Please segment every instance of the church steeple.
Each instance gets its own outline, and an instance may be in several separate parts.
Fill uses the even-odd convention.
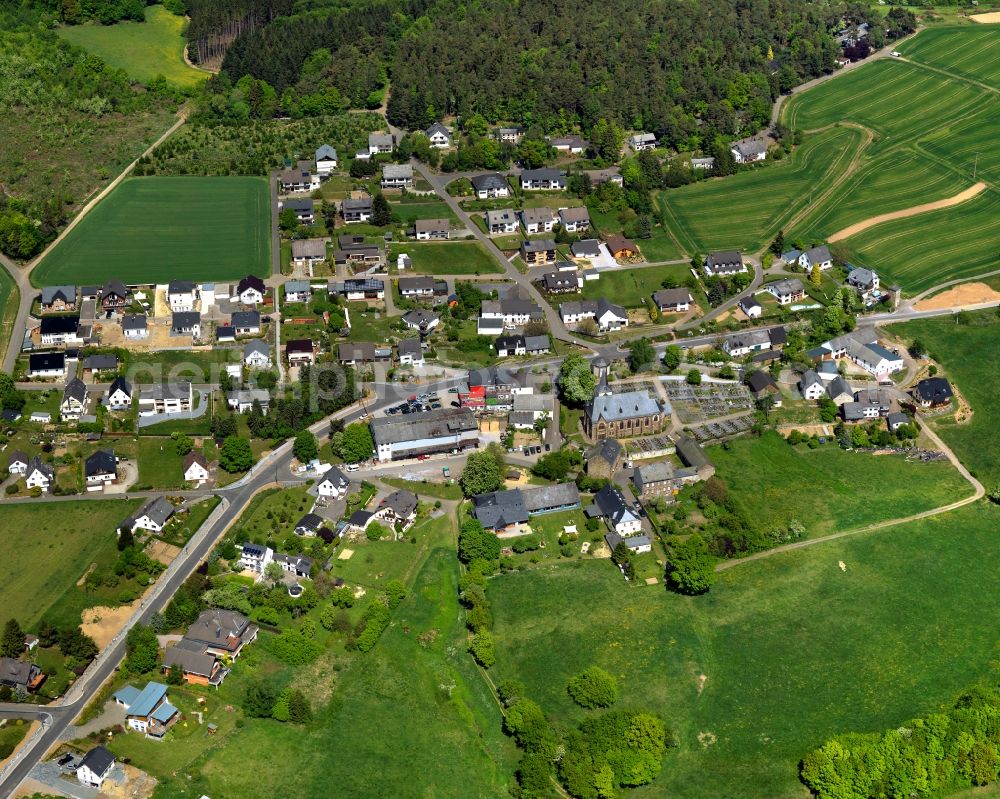
[[[604,396],[611,396],[613,393],[610,388],[607,381],[608,364],[607,360],[598,355],[591,363],[591,367],[593,372],[598,379],[595,389],[595,397]]]

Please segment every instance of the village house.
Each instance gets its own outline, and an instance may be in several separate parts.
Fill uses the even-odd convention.
[[[323,144],[314,152],[314,164],[316,173],[322,178],[328,177],[338,166],[338,157],[336,149],[327,144]]]
[[[732,358],[740,358],[753,352],[758,352],[783,346],[787,338],[787,333],[783,327],[778,327],[767,330],[757,330],[735,333],[725,337],[722,346],[723,351]]]
[[[722,251],[710,253],[705,260],[703,268],[708,277],[731,275],[747,271],[742,254],[738,251]]]
[[[765,140],[757,138],[748,138],[731,143],[730,150],[737,164],[743,164],[766,160],[767,155],[768,146]]]
[[[611,479],[624,463],[626,453],[620,442],[613,438],[604,438],[587,451],[585,458],[587,474],[592,477]]]
[[[397,360],[401,365],[418,366],[424,366],[424,361],[423,350],[419,339],[414,338],[400,340],[397,345]]]
[[[542,190],[553,191],[565,189],[567,184],[566,172],[551,168],[541,168],[539,169],[531,169],[522,171],[519,178],[521,189],[525,191],[535,191]]]
[[[264,389],[250,389],[244,388],[227,392],[226,397],[227,405],[230,409],[240,413],[247,413],[251,411],[255,402],[259,404],[263,413],[267,413],[270,405],[270,393]]]
[[[510,186],[506,178],[498,173],[490,173],[474,176],[470,179],[476,198],[481,200],[492,199],[498,199],[509,198],[511,191]]]
[[[78,420],[87,411],[88,395],[86,385],[78,378],[73,378],[65,387],[62,400],[60,404],[60,416],[62,420]]]
[[[128,339],[145,339],[148,335],[147,316],[140,314],[126,314],[122,316],[121,324],[123,336]]]
[[[450,146],[452,141],[452,136],[450,130],[445,126],[439,122],[434,122],[425,130],[425,134],[430,141],[431,146],[438,148],[446,148]]]
[[[623,259],[634,258],[640,255],[640,251],[637,244],[631,240],[621,235],[616,234],[607,238],[605,245],[612,257],[619,260]]]
[[[122,281],[118,279],[112,279],[105,284],[100,291],[98,303],[105,312],[110,311],[117,311],[125,307],[128,303],[129,291]]]
[[[422,334],[426,334],[437,326],[440,321],[439,315],[433,312],[421,309],[409,310],[402,318],[402,321],[407,328],[417,330]]]
[[[403,164],[385,164],[382,171],[381,186],[384,189],[393,189],[412,188],[413,184],[413,169],[412,164],[407,163]]]
[[[590,178],[592,187],[597,187],[606,183],[612,183],[619,186],[623,186],[623,179],[619,167],[611,167],[606,169],[588,170],[583,173]]]
[[[209,479],[210,475],[208,462],[200,452],[192,451],[184,459],[182,465],[184,481],[196,484],[198,488]]]
[[[173,280],[168,284],[167,293],[168,303],[172,312],[176,313],[183,312],[190,312],[195,310],[195,305],[199,297],[197,285],[194,282],[186,280]]]
[[[96,377],[101,374],[117,371],[119,364],[117,355],[113,353],[100,353],[86,356],[83,361],[83,370],[84,376]]]
[[[912,392],[915,401],[921,408],[936,408],[950,405],[953,395],[953,391],[947,379],[940,377],[932,377],[923,379],[917,383]]]
[[[797,278],[787,278],[765,285],[764,290],[774,296],[780,305],[787,305],[805,298],[806,291],[802,281]]]
[[[35,488],[39,488],[43,493],[49,491],[55,481],[55,470],[51,465],[43,462],[40,455],[35,455],[28,463],[24,473],[26,482],[26,486],[29,491]]]
[[[589,300],[565,302],[559,306],[560,317],[565,325],[577,326],[585,319],[593,319],[601,332],[615,331],[627,326],[629,322],[627,313],[623,307],[614,304],[602,297],[597,301]]]
[[[141,692],[131,685],[127,685],[112,695],[115,702],[125,708],[126,725],[128,729],[143,733],[148,737],[161,740],[169,729],[179,719],[179,711],[168,701],[166,685],[150,681]]]
[[[309,577],[311,572],[314,561],[310,557],[299,555],[292,555],[280,553],[274,553],[272,561],[281,567],[283,571],[296,577]]]
[[[0,657],[0,687],[4,686],[23,693],[32,693],[38,689],[46,679],[46,675],[37,664],[8,657]]]
[[[418,300],[432,300],[435,294],[435,285],[436,281],[433,277],[426,276],[422,277],[402,277],[398,279],[397,283],[400,295],[403,299]]]
[[[175,509],[172,503],[164,497],[159,497],[149,501],[134,517],[123,522],[122,527],[128,526],[133,531],[141,529],[156,533],[162,532],[169,519],[173,516]]]
[[[308,339],[293,339],[286,341],[285,347],[285,357],[290,367],[305,365],[311,365],[315,363],[315,356],[314,345],[312,341]]]
[[[619,489],[610,484],[600,489],[594,496],[594,502],[586,511],[587,516],[593,518],[603,518],[610,530],[624,537],[639,534],[642,528],[641,518],[628,505]]]
[[[390,133],[371,133],[368,138],[368,153],[372,155],[391,153],[395,147],[395,137]]]
[[[751,294],[745,296],[738,301],[738,307],[748,318],[753,319],[760,318],[763,312],[763,308],[760,302]]]
[[[585,239],[573,243],[570,248],[570,253],[573,258],[584,260],[590,260],[599,257],[601,253],[600,248],[600,242],[596,239]]]
[[[715,157],[693,157],[690,162],[692,170],[712,170],[715,166]]]
[[[487,231],[490,235],[511,234],[517,231],[518,224],[516,215],[513,209],[497,209],[486,211],[486,225]]]
[[[682,436],[676,440],[675,445],[676,452],[684,465],[694,470],[698,478],[702,480],[707,480],[715,474],[715,466],[708,457],[700,443],[691,436]]]
[[[323,525],[323,518],[316,514],[311,512],[303,515],[296,524],[294,531],[296,535],[303,537],[316,537],[320,529]]]
[[[661,313],[684,312],[689,310],[692,298],[689,288],[684,287],[678,288],[664,289],[653,293],[652,298],[658,309]]]
[[[657,145],[657,140],[655,134],[642,132],[629,136],[628,143],[629,148],[635,152],[654,149]]]
[[[32,379],[45,378],[63,378],[66,374],[66,355],[61,352],[48,352],[29,354],[27,376]]]
[[[325,240],[317,238],[293,240],[291,244],[291,262],[293,266],[312,268],[324,262],[327,256]],[[288,283],[285,283],[285,297],[288,302],[298,302],[304,300],[288,300]],[[288,281],[295,284],[308,283],[305,281]]]
[[[379,362],[391,361],[391,349],[387,346],[378,346],[371,342],[359,342],[355,343],[340,343],[338,353],[338,361],[342,364],[350,366]]]
[[[530,235],[542,233],[547,233],[553,230],[556,220],[555,215],[551,209],[546,207],[538,208],[525,208],[520,213],[521,221],[526,233]]]
[[[315,210],[312,198],[300,198],[298,199],[282,199],[279,203],[279,208],[283,211],[291,211],[294,215],[297,223],[303,225],[312,225],[315,221]]]
[[[827,246],[821,245],[804,251],[792,250],[782,254],[781,259],[788,265],[792,266],[796,265],[807,273],[812,271],[814,266],[818,266],[822,272],[833,267],[831,254]]]
[[[97,450],[86,459],[84,465],[84,472],[87,491],[100,490],[113,483],[117,482],[116,460],[114,450]]]
[[[499,336],[494,343],[495,350],[498,357],[509,357],[522,356],[526,354],[524,337],[519,335]]]
[[[815,401],[826,395],[826,382],[822,380],[818,373],[812,369],[807,369],[801,376],[799,382],[799,389],[804,399]]]
[[[590,226],[589,210],[584,206],[561,209],[559,215],[560,224],[565,231],[572,233],[577,233],[587,230]]]
[[[509,329],[523,326],[534,320],[540,320],[544,318],[543,312],[534,302],[516,297],[506,299],[482,302],[480,316],[484,319],[490,319],[501,320],[504,328]]]
[[[332,289],[329,293],[342,295],[349,301],[374,300],[384,300],[385,292],[384,283],[381,279],[369,278],[349,278],[349,279],[328,284]]]
[[[760,401],[770,398],[773,407],[780,407],[782,404],[782,396],[776,382],[769,373],[761,370],[757,370],[752,373],[747,381],[747,385],[755,400]]]
[[[855,290],[864,297],[870,295],[879,290],[880,282],[879,276],[873,271],[869,269],[860,267],[855,267],[848,273],[847,280],[847,285]]]
[[[549,141],[550,146],[558,152],[578,155],[583,153],[590,144],[579,135],[572,134],[567,136],[555,137]]]
[[[450,237],[450,221],[447,219],[440,218],[438,219],[417,219],[414,224],[415,238],[418,240],[448,240]]]
[[[835,361],[846,358],[870,374],[880,379],[886,379],[894,372],[901,370],[905,366],[902,357],[879,344],[873,330],[858,329],[851,333],[836,337],[813,349],[808,351],[807,355],[814,360],[821,361],[830,360]]]
[[[554,240],[548,239],[540,239],[538,240],[526,240],[522,241],[520,247],[522,259],[529,267],[554,263],[557,258],[557,246]]]
[[[14,476],[24,476],[28,468],[28,455],[22,450],[15,450],[10,456],[8,460],[8,474]]]
[[[79,316],[73,315],[58,316],[43,316],[39,328],[41,344],[48,346],[61,344],[66,345],[78,345],[82,342],[78,334],[80,323]]]
[[[891,406],[891,397],[886,390],[879,388],[866,388],[854,393],[853,401],[844,403],[840,407],[841,415],[845,422],[859,422],[884,417],[889,413]]]
[[[195,339],[200,338],[201,332],[201,314],[197,311],[187,311],[185,312],[175,312],[172,314],[171,327],[171,334],[175,336],[183,335],[190,336]]]
[[[270,344],[262,340],[253,340],[246,343],[243,350],[243,365],[252,369],[265,369],[270,368],[272,364]]]
[[[40,303],[42,311],[56,312],[71,311],[76,310],[77,296],[77,289],[75,285],[61,285],[59,286],[49,286],[41,288]]]
[[[404,489],[395,491],[383,498],[374,512],[374,516],[393,528],[397,528],[401,531],[407,530],[415,520],[418,503],[418,498],[413,492]]]
[[[524,136],[524,130],[520,127],[498,127],[493,132],[494,137],[499,141],[503,143],[514,144],[518,144]]]
[[[648,500],[659,496],[672,502],[674,496],[678,493],[685,483],[697,478],[691,469],[675,469],[673,464],[668,461],[663,461],[639,466],[633,471],[632,482],[635,488],[635,496],[641,500]]]
[[[240,303],[244,305],[253,305],[262,304],[267,291],[266,285],[262,279],[253,275],[248,275],[239,281],[237,288],[236,295]]]
[[[575,293],[579,291],[581,281],[575,272],[557,271],[543,273],[540,283],[543,290],[550,294],[556,294]]]
[[[311,286],[308,280],[289,280],[283,284],[282,288],[284,296],[285,303],[299,303],[308,302],[311,298],[312,291]]]
[[[103,746],[99,745],[86,752],[76,769],[76,776],[79,784],[100,790],[104,782],[112,773],[116,760],[113,754]]]
[[[348,198],[341,201],[341,214],[345,223],[366,223],[370,222],[373,211],[373,204],[371,198],[353,199]]]
[[[319,174],[313,174],[312,169],[315,163],[308,161],[299,161],[296,166],[282,171],[277,175],[281,191],[285,193],[310,192],[320,188],[321,180]]]
[[[839,407],[854,400],[854,393],[849,383],[843,377],[839,375],[829,382],[826,388],[827,396]]]
[[[251,310],[247,311],[237,311],[231,314],[231,324],[237,336],[255,335],[260,333],[262,321],[260,312],[256,310]]]
[[[319,497],[326,499],[334,499],[347,495],[349,488],[350,482],[338,466],[332,466],[324,475],[317,484],[317,492]]]
[[[116,377],[109,387],[106,399],[106,404],[109,409],[117,411],[126,410],[131,407],[133,390],[129,382],[124,377]]]
[[[140,390],[139,399],[139,415],[144,417],[156,414],[172,414],[185,413],[192,410],[194,397],[192,384],[188,380],[175,383],[157,384]]]

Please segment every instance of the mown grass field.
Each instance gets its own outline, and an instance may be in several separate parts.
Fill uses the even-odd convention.
[[[84,218],[41,262],[31,275],[35,285],[90,282],[99,283],[116,276],[126,282],[164,282],[181,277],[197,280],[234,280],[251,273],[265,276],[270,270],[270,203],[265,179],[248,177],[156,177],[127,179]]]
[[[1000,250],[1000,192],[991,189],[957,206],[877,225],[844,241],[860,262],[876,269],[886,284],[897,282],[909,292],[915,293],[950,279],[966,276],[970,277],[1000,268],[997,254]]]
[[[981,81],[996,86],[1000,81],[1000,26],[987,24],[974,26],[955,26],[931,28],[901,45],[899,49],[906,58],[962,76],[969,79]]]
[[[241,362],[242,349],[235,347],[209,349],[203,348],[180,350],[163,350],[147,353],[138,353],[130,358],[128,374],[130,380],[142,384],[187,380],[199,383],[211,382],[218,383],[226,365]]]
[[[57,624],[80,624],[80,612],[87,607],[115,602],[114,595],[119,589],[103,589],[92,593],[76,585],[92,562],[103,568],[114,562],[118,555],[115,527],[141,504],[140,500],[117,499],[9,505],[3,509],[3,523],[0,539],[6,552],[16,553],[15,562],[21,566],[0,571],[0,606],[7,617],[14,617],[25,627],[32,626],[44,617]]]
[[[971,323],[959,325],[951,318],[917,320],[890,327],[892,332],[910,342],[918,338],[928,350],[932,358],[943,366],[943,374],[953,382],[972,407],[973,415],[967,423],[957,425],[951,417],[945,417],[935,424],[935,429],[972,473],[990,490],[1000,484],[1000,375],[996,369],[983,367],[983,353],[1000,352],[1000,320],[994,310],[965,315]]]
[[[187,66],[183,57],[185,42],[183,35],[185,21],[183,17],[172,14],[160,5],[147,7],[145,23],[122,22],[109,26],[93,23],[60,27],[57,31],[62,38],[93,53],[112,66],[123,69],[133,79],[146,84],[160,74],[170,83],[181,88],[194,88],[208,78],[208,73]]]
[[[941,163],[907,148],[894,154],[889,158],[871,162],[854,173],[838,186],[830,197],[791,231],[791,236],[811,240],[821,240],[842,229],[875,216],[954,196],[972,185],[971,177],[966,179]]]
[[[393,214],[399,217],[404,224],[413,224],[416,219],[448,219],[455,223],[457,219],[447,204],[442,201],[430,201],[410,202],[403,201],[391,203]]]
[[[485,274],[502,273],[503,269],[478,242],[457,241],[436,243],[416,242],[408,242],[395,245],[390,248],[390,263],[394,263],[397,253],[403,252],[409,255],[413,264],[413,272],[420,274]]]
[[[947,705],[977,680],[995,675],[999,634],[981,621],[1000,611],[1000,554],[995,545],[999,509],[982,504],[934,519],[786,553],[725,571],[707,596],[686,599],[653,587],[627,587],[608,562],[582,562],[496,577],[489,582],[499,660],[491,679],[520,678],[552,719],[566,726],[585,715],[565,693],[568,677],[595,662],[618,677],[622,705],[648,708],[660,714],[676,734],[680,746],[668,753],[658,782],[629,794],[639,799],[668,796],[684,799],[799,799],[807,794],[797,778],[800,757],[834,734],[896,727],[912,717]]]
[[[755,251],[770,242],[779,229],[817,193],[844,170],[863,140],[863,134],[854,128],[840,127],[810,137],[783,162],[720,179],[709,179],[659,194],[658,202],[668,213],[668,220],[677,239],[692,253],[731,248]]]
[[[907,462],[903,456],[879,456],[842,450],[834,444],[811,450],[803,446],[793,447],[774,432],[757,439],[738,439],[730,443],[730,448],[712,447],[709,454],[717,466],[717,475],[727,482],[730,490],[763,526],[784,530],[794,518],[806,528],[805,537],[814,537],[867,525],[884,519],[901,517],[948,504],[972,493],[972,489],[949,462]]]

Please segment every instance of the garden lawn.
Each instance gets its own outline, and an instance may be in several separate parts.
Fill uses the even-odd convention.
[[[58,625],[79,624],[81,610],[94,605],[115,604],[120,587],[90,591],[75,585],[93,562],[101,569],[115,562],[118,556],[115,530],[118,524],[141,505],[142,501],[115,499],[9,505],[2,510],[3,522],[0,539],[6,552],[16,552],[21,567],[4,569],[0,574],[0,604],[6,616],[17,618],[23,627],[32,627],[43,617]]]
[[[457,483],[449,484],[423,481],[417,482],[391,477],[381,477],[379,481],[394,488],[410,490],[422,497],[427,498],[456,501],[462,499],[463,495],[461,488]]]
[[[950,503],[971,494],[973,490],[948,461],[907,462],[903,456],[870,454],[842,450],[833,443],[811,450],[803,445],[793,447],[775,433],[769,433],[758,439],[744,438],[731,441],[728,449],[718,446],[710,448],[709,454],[718,469],[716,473],[762,526],[785,530],[793,518],[806,528],[805,537],[812,537],[862,526],[887,519],[903,517]]]
[[[753,169],[722,179],[708,179],[660,193],[657,201],[677,239],[688,251],[704,253],[710,250],[729,249],[756,250],[770,242],[791,216],[801,210],[812,195],[821,191],[840,176],[863,141],[862,133],[855,128],[839,127],[811,135],[782,162]]]
[[[144,23],[125,21],[110,26],[96,23],[62,26],[56,30],[62,38],[93,53],[110,65],[124,70],[132,78],[143,83],[147,83],[161,74],[170,83],[181,88],[194,88],[208,78],[210,74],[187,66],[183,57],[185,42],[183,34],[185,19],[169,12],[161,5],[146,7]]]
[[[249,273],[264,275],[270,272],[270,205],[266,180],[246,177],[128,178],[88,214],[43,260],[31,274],[37,285],[90,282],[100,283],[116,276],[128,283],[165,283],[172,279],[235,280]]]
[[[152,490],[167,489],[178,489],[184,487],[183,457],[177,454],[175,443],[170,437],[153,437],[145,436],[139,438],[139,447],[138,460],[139,470],[138,485],[149,486]]]
[[[688,265],[674,265],[670,266],[639,268],[627,268],[603,271],[597,281],[585,281],[582,294],[585,299],[594,300],[602,297],[628,308],[643,307],[650,307],[653,301],[651,295],[662,288],[662,282],[668,278],[682,284],[691,275]]]
[[[414,272],[420,274],[491,274],[502,273],[503,269],[486,251],[478,242],[456,241],[438,243],[416,242],[407,242],[390,247],[389,263],[394,263],[399,252],[407,253],[412,260]]]
[[[1000,352],[1000,322],[995,311],[983,311],[978,313],[962,315],[972,323],[958,326],[952,318],[918,320],[892,326],[892,332],[909,342],[918,338],[928,350],[934,360],[942,364],[944,376],[953,382],[972,407],[973,415],[967,423],[955,424],[953,417],[947,416],[934,424],[936,430],[970,471],[983,482],[988,492],[1000,484],[1000,374],[995,368],[984,368],[983,354]]]
[[[845,240],[844,244],[858,261],[875,268],[886,285],[899,282],[911,294],[954,278],[969,277],[997,269],[997,253],[1000,249],[1000,192],[989,189],[974,198],[955,206],[881,224]]]
[[[279,540],[286,534],[293,532],[295,525],[313,504],[313,500],[308,496],[306,487],[283,489],[269,489],[257,495],[240,517],[230,537],[239,542],[258,539],[263,543],[270,535]]]
[[[448,219],[454,222],[457,219],[445,202],[441,201],[404,201],[390,203],[394,215],[399,217],[404,224],[411,225],[418,219],[436,219],[441,218]]]
[[[136,353],[130,357],[128,375],[131,381],[142,384],[188,380],[197,383],[219,383],[226,364],[242,363],[242,344],[237,347],[209,349],[205,348],[192,348],[180,350],[161,350],[153,352]],[[273,335],[270,342],[273,345]]]
[[[384,343],[392,331],[394,323],[398,322],[398,317],[388,317],[384,308],[380,309],[372,309],[364,302],[351,302],[346,304],[350,314],[351,327],[349,341],[362,342]],[[283,331],[283,338],[288,341],[287,326]]]
[[[669,796],[679,799],[799,799],[807,794],[797,777],[800,758],[833,735],[895,728],[913,717],[948,706],[977,680],[996,676],[996,654],[1000,633],[982,621],[1000,612],[1000,552],[995,545],[1000,509],[982,504],[932,519],[786,553],[724,571],[708,595],[686,599],[657,587],[629,587],[607,561],[585,561],[496,577],[489,581],[498,658],[490,679],[518,678],[556,723],[567,727],[587,715],[566,696],[567,678],[594,663],[617,675],[621,704],[656,711],[674,732],[679,747],[668,752],[656,783],[628,794],[636,799]]]

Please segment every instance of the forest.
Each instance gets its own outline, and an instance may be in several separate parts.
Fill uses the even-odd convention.
[[[224,56],[223,70],[233,83],[248,75],[266,82],[281,99],[283,110],[309,115],[318,98],[343,105],[371,107],[380,100],[386,77],[391,84],[388,118],[402,128],[420,128],[443,116],[480,114],[492,123],[508,121],[557,133],[578,129],[586,133],[603,117],[630,129],[651,130],[671,146],[689,150],[720,135],[730,137],[756,131],[768,120],[771,103],[779,92],[832,69],[839,51],[831,34],[844,18],[845,7],[794,0],[613,0],[609,3],[496,0],[461,5],[445,0],[432,6],[425,0],[381,0],[363,5],[312,6],[310,12],[280,16],[237,37]]]

